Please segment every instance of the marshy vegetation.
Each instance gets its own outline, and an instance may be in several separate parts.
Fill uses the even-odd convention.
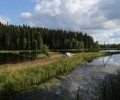
[[[77,66],[82,64],[86,61],[88,61],[96,57],[106,55],[103,53],[83,53],[79,54],[69,58],[65,58],[51,64],[44,65],[33,67],[27,67],[20,69],[10,70],[2,72],[0,72],[0,98],[3,99],[11,99],[17,94],[21,92],[27,91],[27,90],[31,89],[31,88],[41,84],[53,78],[56,78],[60,76],[58,75],[63,75],[64,73],[68,73],[72,70],[76,68]]]
[[[99,94],[100,92],[99,96],[99,100],[120,100],[120,70],[119,68],[115,74],[107,75],[100,85],[99,90]]]

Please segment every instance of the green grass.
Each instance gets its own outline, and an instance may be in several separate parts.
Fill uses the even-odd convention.
[[[0,50],[0,53],[14,53],[27,52],[39,52],[41,50]]]
[[[43,54],[39,54],[34,58],[40,59],[49,57],[47,55]]]
[[[80,54],[79,54],[69,58],[65,58],[57,62],[54,62],[54,63],[42,66],[30,67],[21,69],[11,70],[4,72],[0,72],[0,98],[1,98],[5,99],[6,97],[10,99],[17,93],[23,92],[35,86],[37,86],[51,79],[59,77],[59,76],[69,72],[73,70],[79,65],[83,64],[86,61],[88,61],[96,57],[102,56],[106,54],[104,53],[82,53]]]

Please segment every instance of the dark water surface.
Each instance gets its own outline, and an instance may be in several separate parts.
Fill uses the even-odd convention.
[[[34,60],[37,53],[33,52],[22,52],[18,54],[12,53],[0,53],[0,64],[11,64],[23,62],[27,61]]]
[[[16,97],[16,100],[75,100],[76,97],[81,98],[80,100],[96,100],[98,97],[98,92],[99,83],[103,80],[106,75],[115,73],[115,72],[119,67],[120,69],[120,56],[119,54],[117,55],[113,55],[112,57],[108,56],[104,57],[101,57],[97,59],[94,59],[92,62],[88,63],[87,62],[83,65],[79,67],[68,75],[65,79],[61,79],[59,82],[59,85],[53,86],[52,88],[41,90],[43,89],[34,89],[32,92],[21,95]],[[104,64],[105,62],[106,64],[106,66],[104,66]],[[106,63],[107,61],[109,63]],[[109,58],[109,62],[108,60]]]

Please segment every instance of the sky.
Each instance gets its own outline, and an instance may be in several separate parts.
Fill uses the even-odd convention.
[[[90,35],[97,41],[102,44],[107,43],[120,43],[120,11],[119,13],[120,5],[120,0],[0,0],[0,22],[5,23],[3,24],[9,23],[7,24],[22,25],[24,24],[36,27],[43,27],[53,29],[60,29],[74,31],[81,31]]]

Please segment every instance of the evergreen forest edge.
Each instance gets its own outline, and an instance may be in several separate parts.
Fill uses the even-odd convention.
[[[98,42],[96,41],[95,43],[94,38],[85,33],[84,35],[82,32],[76,32],[61,30],[60,29],[56,30],[48,29],[46,28],[32,27],[24,25],[23,26],[9,25],[5,25],[1,23],[0,24],[0,50],[41,50],[44,43],[45,45],[43,46],[46,46],[51,50],[71,49],[82,49],[93,50],[94,47],[94,50],[99,48]]]

